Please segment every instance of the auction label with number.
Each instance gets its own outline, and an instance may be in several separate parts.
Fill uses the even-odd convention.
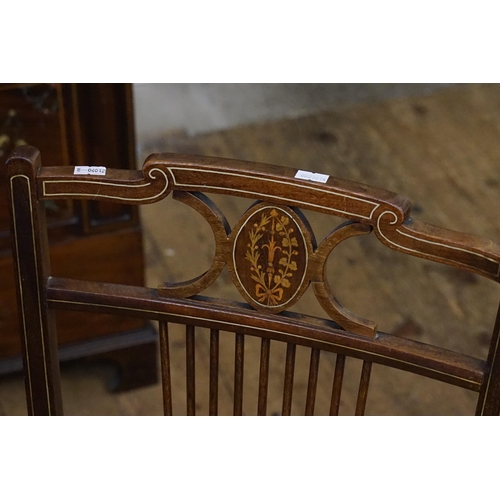
[[[329,177],[329,175],[300,170],[298,170],[294,178],[306,180],[323,183],[326,183]]]
[[[106,173],[106,167],[100,166],[75,166],[74,169],[74,175],[105,175]]]

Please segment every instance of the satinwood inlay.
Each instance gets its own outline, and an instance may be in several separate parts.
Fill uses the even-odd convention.
[[[233,251],[232,260],[229,267],[236,285],[246,299],[257,309],[280,311],[288,307],[298,299],[308,284],[306,278],[309,258],[312,248],[311,237],[303,223],[291,209],[274,205],[260,204],[253,208],[240,225],[236,227],[232,236]]]

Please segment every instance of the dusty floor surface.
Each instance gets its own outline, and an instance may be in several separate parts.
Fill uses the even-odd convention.
[[[166,136],[142,146],[143,154],[162,151],[212,155],[290,166],[366,183],[403,194],[413,202],[413,214],[422,221],[500,241],[500,141],[500,85],[474,85],[447,89],[425,97],[413,97],[262,124],[191,137],[180,133]],[[393,252],[371,235],[349,239],[336,249],[329,262],[329,279],[342,304],[358,315],[376,321],[381,330],[480,357],[485,357],[500,293],[495,283],[448,267]],[[178,202],[169,199],[142,209],[148,286],[195,277],[209,267],[213,253],[212,231],[200,216]],[[473,415],[477,394],[381,366],[374,366],[367,408],[367,415]],[[62,366],[66,415],[153,415],[162,413],[160,386],[113,395],[105,389],[105,379],[112,375],[112,366],[75,363]],[[25,413],[22,376],[11,376],[0,381],[0,414],[17,415]],[[259,341],[246,344],[245,399],[244,412],[255,414],[258,379]],[[275,415],[281,412],[284,357],[283,346],[273,345],[272,352],[278,368],[270,374],[268,414]],[[221,413],[230,414],[234,340],[228,336],[228,346],[221,346]],[[208,332],[199,331],[196,340],[199,365],[198,412],[207,414]],[[316,414],[327,414],[335,356],[324,354],[321,362]],[[347,365],[341,414],[353,415],[360,365],[354,360]],[[303,414],[303,398],[307,382],[308,352],[298,352],[293,413]],[[184,385],[184,344],[182,332],[174,332],[172,343],[173,364],[180,375],[179,390]],[[342,220],[306,213],[319,240]],[[235,222],[250,202],[215,199],[231,223]],[[227,273],[212,286],[209,293],[238,299]],[[323,313],[313,294],[306,293],[294,309],[306,313]],[[175,402],[174,411],[182,415],[185,403],[180,396]]]

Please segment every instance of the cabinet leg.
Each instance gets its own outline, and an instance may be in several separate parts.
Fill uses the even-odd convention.
[[[94,359],[105,360],[113,363],[117,367],[116,374],[107,382],[107,387],[110,392],[120,392],[127,391],[155,384],[159,382],[158,369],[158,347],[156,342],[152,342],[124,348],[118,350],[95,356]]]
[[[159,383],[159,367],[158,335],[152,325],[148,323],[142,329],[119,333],[97,338],[82,342],[59,346],[59,360],[63,363],[79,360],[91,362],[96,361],[103,361],[112,363],[116,368],[115,373],[106,384],[109,392],[118,392],[131,390]],[[22,360],[20,356],[0,360],[0,376],[22,371]]]

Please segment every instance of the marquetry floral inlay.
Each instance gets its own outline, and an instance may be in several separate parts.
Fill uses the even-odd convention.
[[[297,269],[297,262],[293,259],[299,254],[296,249],[299,245],[297,239],[293,234],[294,230],[290,225],[289,217],[279,214],[275,208],[270,210],[262,212],[260,221],[255,223],[248,234],[249,241],[245,259],[250,262],[251,279],[255,281],[255,295],[258,301],[266,305],[278,305],[282,300],[285,288],[290,288],[291,284],[289,279]]]

